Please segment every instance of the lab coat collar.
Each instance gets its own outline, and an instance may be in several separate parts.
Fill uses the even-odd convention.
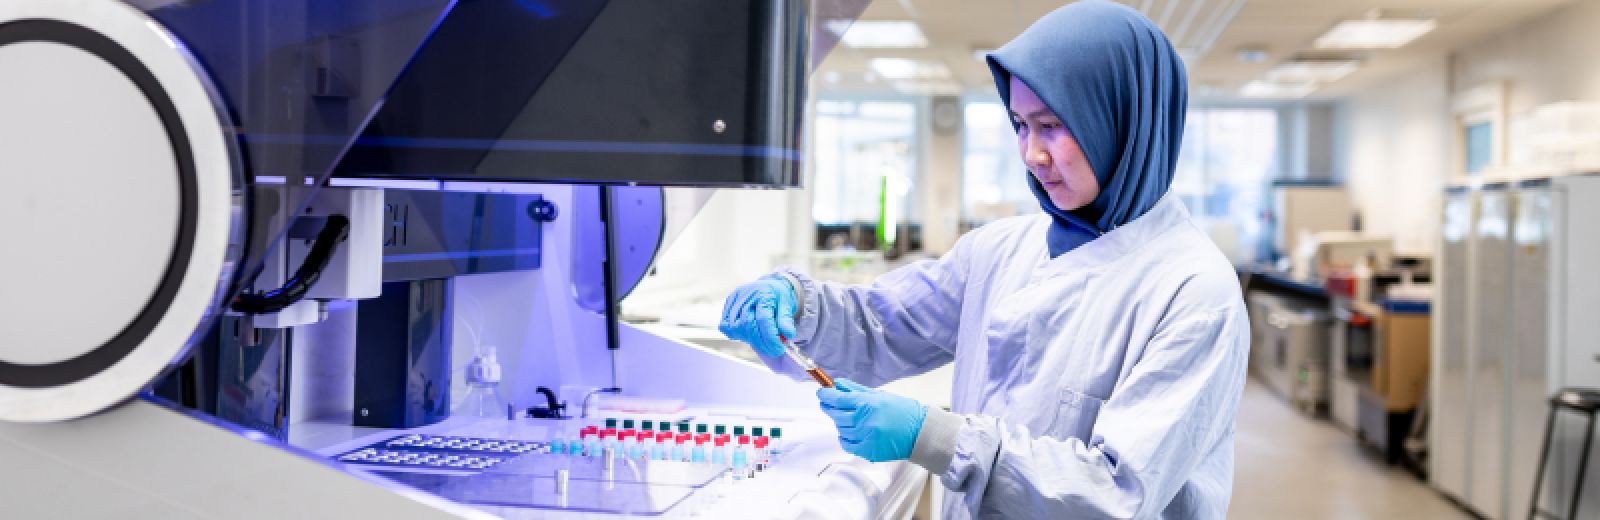
[[[1062,274],[1068,272],[1098,269],[1120,259],[1156,239],[1172,228],[1189,223],[1190,215],[1183,203],[1169,192],[1144,215],[1097,238],[1057,257],[1046,261],[1041,267],[1043,274]]]

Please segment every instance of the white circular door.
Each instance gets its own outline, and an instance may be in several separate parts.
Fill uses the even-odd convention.
[[[209,322],[232,272],[239,230],[236,194],[242,185],[236,140],[213,85],[183,45],[155,21],[129,6],[111,0],[6,0],[0,3],[0,147],[0,273],[7,280],[0,284],[0,421],[49,421],[71,419],[100,411],[132,396],[179,360]]]

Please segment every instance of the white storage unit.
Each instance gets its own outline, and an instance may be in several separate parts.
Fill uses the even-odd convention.
[[[1433,417],[1429,429],[1429,480],[1446,494],[1464,502],[1467,495],[1471,461],[1468,455],[1472,407],[1466,398],[1471,387],[1467,359],[1471,317],[1474,235],[1477,193],[1464,187],[1449,188],[1444,197],[1441,243],[1436,264],[1435,308],[1438,316],[1434,323],[1430,385],[1430,398]]]
[[[1570,176],[1522,182],[1517,187],[1490,185],[1481,190],[1451,189],[1445,197],[1435,305],[1437,310],[1430,402],[1434,412],[1429,434],[1431,483],[1487,518],[1521,518],[1527,515],[1549,406],[1546,400],[1561,387],[1600,387],[1600,235],[1589,229],[1600,220],[1600,176]],[[1561,512],[1569,504],[1586,422],[1575,414],[1558,415],[1542,504]],[[1579,513],[1582,519],[1600,519],[1600,479],[1590,478],[1581,493],[1591,500]],[[1590,473],[1600,468],[1600,456],[1593,456]]]
[[[1549,344],[1546,352],[1548,377],[1544,385],[1546,393],[1537,405],[1539,413],[1548,413],[1547,396],[1562,387],[1600,387],[1600,235],[1594,228],[1600,221],[1600,175],[1559,177],[1552,181],[1549,302],[1552,312],[1548,316]],[[1573,479],[1582,442],[1588,433],[1585,419],[1570,413],[1558,415],[1543,503],[1547,509],[1563,510],[1571,499]],[[1578,515],[1583,519],[1600,519],[1600,454],[1591,454],[1588,477],[1582,492],[1585,502]],[[1526,481],[1513,484],[1531,489],[1531,474]],[[1512,516],[1524,517],[1525,511],[1511,511]],[[1542,420],[1534,428],[1543,429]],[[1517,406],[1535,406],[1531,402]],[[1529,427],[1518,423],[1517,428]]]
[[[1474,509],[1492,517],[1501,513],[1504,494],[1508,387],[1505,381],[1510,334],[1511,292],[1509,235],[1512,199],[1508,184],[1485,185],[1479,192],[1473,255],[1477,276],[1472,277],[1470,335],[1468,344],[1469,389],[1467,405],[1471,407],[1468,457],[1470,464],[1466,502]]]
[[[1550,312],[1550,234],[1552,211],[1550,181],[1543,180],[1522,183],[1514,196],[1515,216],[1513,220],[1511,261],[1512,303],[1511,315],[1513,326],[1508,365],[1509,401],[1506,476],[1506,518],[1522,518],[1528,509],[1542,441],[1542,426],[1548,412],[1546,400],[1557,389],[1549,383],[1548,356]]]

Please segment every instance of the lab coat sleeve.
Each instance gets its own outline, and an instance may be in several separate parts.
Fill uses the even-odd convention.
[[[985,415],[959,415],[930,408],[910,459],[937,475],[949,489],[964,492],[965,505],[972,517],[999,515],[1009,518],[1157,518],[1184,484],[1200,471],[1231,472],[1230,468],[1201,467],[1204,457],[1231,436],[1244,379],[1248,342],[1247,323],[1240,309],[1231,309],[1183,319],[1156,333],[1126,379],[1100,407],[1091,438],[1058,440]],[[1078,396],[1078,401],[1063,400],[1062,406],[1094,406],[1094,397]]]
[[[896,379],[926,372],[952,361],[966,284],[969,238],[964,236],[951,251],[940,258],[921,261],[884,274],[868,285],[850,285],[818,281],[787,268],[778,272],[794,284],[801,304],[797,321],[795,344],[832,375],[851,379],[869,386],[877,386]],[[785,359],[766,360],[777,372],[793,374],[798,373]]]

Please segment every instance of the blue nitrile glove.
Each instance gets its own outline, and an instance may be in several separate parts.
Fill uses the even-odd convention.
[[[848,379],[836,378],[834,388],[820,388],[817,393],[823,410],[836,424],[842,449],[873,462],[904,460],[909,458],[926,416],[926,408],[916,400],[865,387]]]
[[[775,358],[784,356],[784,346],[778,335],[792,339],[795,335],[794,316],[798,306],[795,292],[788,281],[777,275],[769,275],[756,281],[739,287],[726,299],[719,330],[728,338],[749,343],[760,355]]]

